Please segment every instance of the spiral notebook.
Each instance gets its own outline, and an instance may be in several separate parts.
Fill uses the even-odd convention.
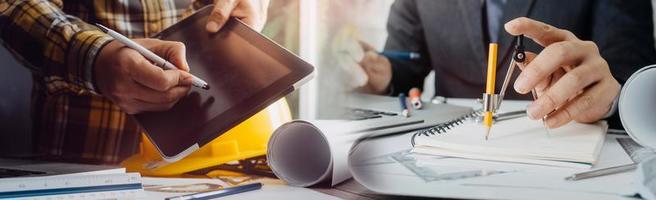
[[[484,139],[485,129],[481,124],[467,120],[479,113],[474,112],[451,121],[428,129],[417,131],[413,136],[411,141],[414,147],[412,151],[418,153],[474,159],[535,164],[576,168],[591,168],[597,161],[604,141],[607,129],[607,124],[604,120],[593,124],[587,124],[572,122],[562,127],[547,130],[540,120],[532,120],[525,117],[497,122],[492,127],[489,140]]]

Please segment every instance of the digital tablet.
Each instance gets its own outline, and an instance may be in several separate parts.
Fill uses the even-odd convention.
[[[312,77],[314,68],[290,52],[235,18],[230,19],[217,33],[206,32],[205,26],[212,7],[208,6],[159,33],[156,37],[163,40],[184,42],[186,49],[186,58],[193,74],[209,83],[209,90],[192,87],[188,95],[179,100],[170,110],[158,112],[144,112],[134,116],[138,122],[145,130],[147,136],[157,148],[165,161],[171,162],[176,161],[190,154],[297,88]]]

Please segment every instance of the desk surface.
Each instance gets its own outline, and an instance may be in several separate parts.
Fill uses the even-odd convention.
[[[420,178],[413,172],[397,162],[373,158],[389,158],[390,153],[398,152],[410,148],[407,143],[409,136],[399,135],[398,136],[376,139],[360,143],[356,151],[350,152],[351,171],[356,178],[372,190],[382,193],[391,194],[461,198],[472,198],[523,199],[527,198],[546,199],[572,198],[583,199],[615,199],[630,198],[625,194],[633,194],[631,183],[633,179],[632,173],[625,173],[613,175],[577,182],[566,182],[563,178],[577,171],[566,169],[544,169],[536,167],[496,176],[491,176],[442,182],[427,182]],[[599,163],[594,167],[608,167],[632,162],[630,158],[612,135],[606,140]],[[524,110],[530,101],[504,101],[500,112]],[[448,99],[447,103],[476,108],[481,106],[473,99]],[[430,170],[438,170],[446,163],[439,163],[439,160],[426,160],[423,164],[432,166]],[[355,161],[351,158],[360,158]]]
[[[366,200],[371,199],[406,199],[411,197],[390,196],[377,194],[369,190],[353,179],[350,179],[334,187],[324,186],[317,186],[310,188],[302,188],[289,186],[277,179],[265,179],[261,181],[265,184],[261,190],[253,191],[230,196],[223,199],[264,199],[263,196],[267,199],[362,199]],[[143,185],[180,184],[185,184],[203,182],[215,182],[219,183],[222,181],[215,179],[201,179],[179,178],[158,178],[144,177]],[[525,109],[529,102],[527,101],[510,101],[505,101],[502,110],[508,111]],[[474,99],[448,99],[448,103],[458,105],[471,107],[475,108],[481,106]],[[146,199],[161,199],[165,197],[169,197],[183,195],[180,193],[169,193],[146,191],[144,193]]]
[[[293,200],[297,199],[301,200],[310,199],[329,200],[340,199],[340,198],[310,189],[290,186],[286,185],[284,182],[277,179],[265,178],[256,181],[264,183],[262,189],[223,197],[220,199],[237,199],[241,200],[246,199],[251,199],[255,200],[268,199],[274,200],[278,199]],[[143,180],[144,187],[156,185],[183,185],[199,183],[211,183],[220,185],[224,185],[226,183],[218,179],[196,178],[166,178],[144,177]],[[157,192],[146,190],[144,192],[145,199],[163,199],[167,197],[173,197],[190,193],[177,193]]]
[[[337,199],[356,200],[373,200],[396,199],[409,199],[410,197],[404,197],[384,195],[377,194],[367,189],[356,181],[351,178],[333,187],[325,186],[316,186],[309,188],[302,188],[285,185],[284,182],[276,179],[268,179],[264,181],[263,188],[260,190],[248,192],[242,194],[232,195],[221,199],[262,199],[265,197],[272,200],[281,199],[304,199],[331,200]],[[144,184],[157,184],[157,182],[167,182],[173,184],[187,184],[203,182],[203,183],[212,182],[220,182],[219,180],[207,179],[166,178],[154,178],[144,177]],[[162,199],[168,197],[183,195],[179,193],[169,193],[145,191],[145,198],[150,199]]]

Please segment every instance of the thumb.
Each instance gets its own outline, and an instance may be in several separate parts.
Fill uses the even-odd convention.
[[[239,0],[215,0],[214,3],[215,4],[213,10],[208,19],[206,26],[206,30],[213,33],[216,32],[226,23],[230,16],[230,14],[239,2]]]
[[[186,59],[186,49],[184,44],[180,42],[168,41],[159,41],[159,44],[155,45],[150,48],[151,51],[168,61],[175,66],[180,70],[185,71],[190,71],[190,69]]]
[[[180,71],[180,74],[178,84],[181,85],[188,86],[192,85],[193,80],[193,76],[189,73],[185,71]]]
[[[358,63],[363,69],[367,74],[371,74],[373,71],[373,69],[372,69],[376,63],[377,58],[376,57],[378,56],[375,52],[369,51],[367,52],[366,52],[362,60]]]
[[[365,52],[370,51],[375,51],[375,48],[369,44],[361,40],[358,40],[359,45],[360,45]]]

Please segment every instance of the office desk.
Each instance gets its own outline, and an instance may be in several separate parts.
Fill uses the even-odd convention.
[[[332,188],[325,186],[317,186],[309,188],[301,188],[289,186],[277,179],[265,179],[261,181],[265,184],[262,189],[234,195],[228,197],[223,199],[320,199],[396,199],[400,198],[411,199],[414,197],[409,197],[382,195],[369,190],[353,179],[350,179]],[[167,178],[156,178],[144,177],[143,182],[145,186],[152,185],[175,184],[185,184],[203,182],[220,182],[220,180],[212,179]],[[524,109],[528,103],[527,101],[503,101],[505,102],[501,110],[510,111]],[[517,197],[531,193],[539,194],[533,189],[523,189],[491,188],[489,192],[510,192],[516,193]],[[167,197],[178,196],[185,193],[166,193],[160,192],[144,191],[144,199],[161,199]],[[478,108],[476,107],[480,106],[474,99],[449,99],[447,103]],[[493,196],[493,193],[488,196],[479,196],[482,198],[489,198]],[[397,101],[397,99],[388,97],[387,100]],[[541,193],[548,193],[551,191],[545,190]]]
[[[263,185],[261,189],[223,197],[220,199],[236,199],[243,200],[247,199],[258,200],[265,199],[278,200],[303,200],[307,199],[330,200],[340,199],[340,198],[306,188],[295,187],[286,185],[284,182],[277,179],[266,178],[257,180],[257,181],[263,183]],[[212,183],[221,185],[225,183],[216,179],[194,178],[167,178],[145,177],[143,179],[144,187],[155,185],[181,185],[199,183]],[[146,190],[144,190],[144,199],[162,199],[175,196],[183,195],[189,193],[175,193],[157,192]]]

